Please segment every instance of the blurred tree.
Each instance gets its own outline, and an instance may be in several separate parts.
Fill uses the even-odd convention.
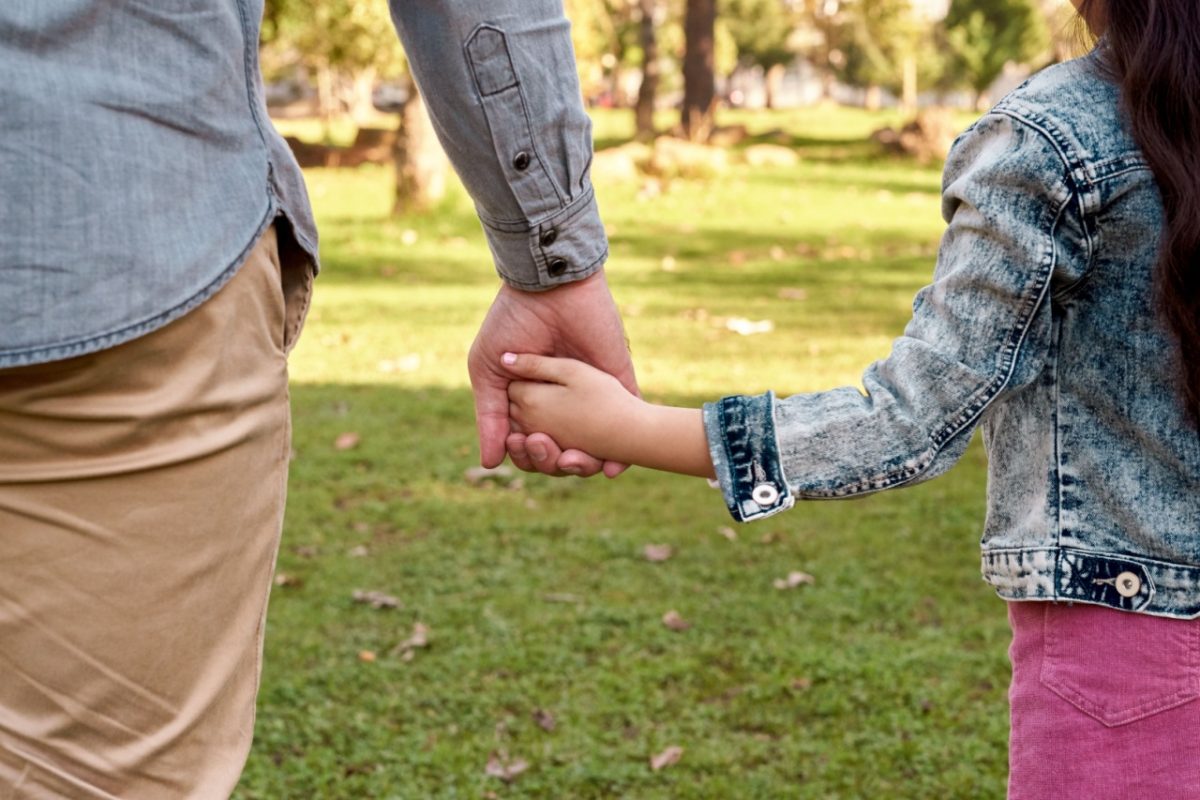
[[[639,0],[638,39],[641,50],[641,61],[642,75],[635,110],[636,137],[641,140],[653,139],[655,135],[654,115],[661,68],[656,30],[659,14],[665,8],[656,0]]]
[[[940,70],[940,62],[932,45],[933,28],[926,16],[918,12],[911,0],[833,0],[822,5],[833,8],[822,22],[828,46],[825,55],[828,66],[839,79],[853,86],[864,87],[867,91],[865,103],[868,108],[879,108],[882,88],[901,96],[905,106],[915,107],[917,83],[934,80]]]
[[[766,106],[772,109],[785,66],[796,57],[789,44],[791,37],[797,26],[797,16],[791,0],[721,0],[720,17],[736,45],[739,62],[761,67],[765,72]]]
[[[685,50],[683,70],[684,82],[684,94],[681,120],[684,136],[693,141],[707,141],[714,124],[715,99],[716,0],[687,0],[685,22]]]
[[[267,0],[264,14],[262,59],[264,71],[269,75],[300,67],[316,87],[321,115],[326,121],[342,110],[361,123],[372,115],[372,90],[380,77],[394,78],[404,74],[404,59],[398,40],[394,35],[386,0],[322,0],[316,3],[297,0]]]
[[[325,124],[327,142],[332,118],[346,112],[362,127],[376,116],[373,100],[374,89],[379,79],[388,79],[405,84],[408,95],[400,111],[392,151],[395,168],[395,214],[423,210],[437,202],[444,194],[448,164],[434,134],[418,92],[407,73],[407,63],[392,25],[386,0],[322,0],[313,3],[300,0],[266,0],[260,58],[266,77],[275,79],[300,69],[317,88],[319,112]],[[368,132],[381,137],[381,132],[359,129],[359,141]]]
[[[981,109],[987,105],[987,91],[1009,63],[1026,64],[1046,55],[1051,43],[1046,17],[1037,0],[952,0],[944,25],[944,35],[949,63],[945,76],[946,85],[968,87],[976,93],[976,106]]]

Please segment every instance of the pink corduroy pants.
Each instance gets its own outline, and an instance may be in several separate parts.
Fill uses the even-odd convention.
[[[1128,613],[1093,605],[1034,602],[1009,603],[1009,617],[1014,635],[1010,651],[1012,665],[1009,799],[1014,800],[1097,800],[1139,798],[1158,800],[1197,800],[1200,796],[1200,620],[1179,620]]]

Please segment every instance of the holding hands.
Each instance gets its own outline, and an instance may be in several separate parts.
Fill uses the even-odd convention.
[[[616,378],[578,360],[523,354],[505,353],[500,360],[504,368],[517,379],[508,385],[509,417],[524,430],[546,433],[560,444],[607,460],[702,477],[714,477],[700,410],[654,405],[629,392]]]

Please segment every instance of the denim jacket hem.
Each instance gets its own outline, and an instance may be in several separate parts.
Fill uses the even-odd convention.
[[[1136,555],[1091,551],[1065,547],[1046,547],[993,550],[983,552],[981,565],[984,580],[994,587],[999,596],[1011,601],[1048,601],[1089,603],[1127,611],[1184,619],[1200,618],[1200,566],[1182,565]]]

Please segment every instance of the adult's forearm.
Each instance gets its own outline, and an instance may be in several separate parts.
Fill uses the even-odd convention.
[[[607,256],[607,242],[588,175],[592,152],[591,125],[582,105],[568,21],[560,0],[390,0],[391,13],[442,145],[475,202],[500,275],[514,288],[536,291],[584,278],[601,268]]]

